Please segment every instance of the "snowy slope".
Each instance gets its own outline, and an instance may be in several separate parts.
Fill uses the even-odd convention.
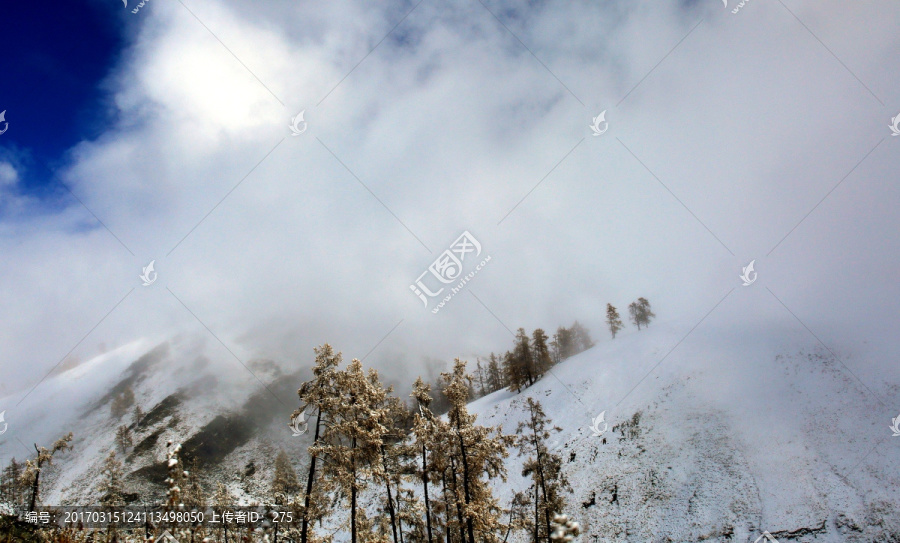
[[[129,473],[128,488],[146,498],[162,495],[160,466],[165,457],[167,440],[191,444],[209,460],[202,471],[212,481],[234,482],[233,493],[240,498],[257,494],[270,476],[268,466],[259,466],[250,476],[233,479],[220,476],[246,473],[254,458],[264,457],[276,447],[297,447],[286,428],[287,417],[295,407],[297,376],[282,376],[279,369],[266,361],[247,362],[258,378],[279,394],[277,399],[232,358],[210,358],[215,350],[195,338],[177,338],[165,341],[138,340],[68,370],[49,377],[22,401],[20,395],[0,399],[10,428],[0,438],[3,466],[14,456],[20,461],[33,455],[33,443],[48,447],[66,432],[73,432],[72,450],[58,454],[42,478],[42,501],[49,504],[96,504],[101,465],[111,450],[116,450]],[[126,387],[133,389],[136,404],[147,414],[141,422],[135,420],[132,407],[120,420],[111,416],[111,400]],[[116,449],[115,432],[121,424],[132,428],[135,446],[125,455]]]
[[[469,405],[482,425],[500,425],[511,434],[522,419],[525,397],[535,397],[561,432],[552,436],[551,449],[561,456],[572,489],[567,510],[586,530],[582,542],[753,541],[766,529],[782,541],[900,541],[900,438],[892,437],[888,426],[900,401],[900,387],[894,378],[875,380],[887,363],[860,344],[843,350],[839,362],[804,330],[701,326],[692,331],[681,323],[657,323],[643,331],[629,330],[555,366],[551,374],[520,394],[500,390]],[[306,374],[285,375],[265,360],[247,363],[272,390],[267,390],[226,354],[216,359],[204,344],[182,338],[161,342],[139,340],[46,380],[17,408],[5,407],[10,428],[0,439],[4,462],[14,455],[21,460],[32,443],[47,445],[67,431],[75,432],[74,449],[59,456],[45,476],[44,503],[95,503],[100,465],[114,445],[115,428],[122,423],[134,427],[135,447],[125,457],[129,488],[145,497],[161,495],[159,467],[169,438],[203,452],[199,472],[207,488],[224,481],[243,502],[261,499],[272,477],[272,459],[280,448],[286,450],[301,472],[310,436],[292,437],[285,423],[296,404],[296,387]],[[138,424],[130,414],[118,421],[109,415],[112,394],[129,385],[148,418]],[[521,475],[521,459],[513,452],[508,460],[508,482],[497,484],[497,496],[507,505],[512,494],[528,485]],[[609,427],[600,438],[592,435],[589,425],[603,411]],[[18,397],[0,399],[1,406],[12,405]]]
[[[888,428],[892,414],[876,398],[808,334],[767,335],[765,343],[747,333],[733,334],[701,327],[667,356],[688,331],[673,326],[655,325],[647,330],[629,332],[563,362],[541,381],[518,395],[503,390],[480,399],[469,406],[483,424],[500,424],[511,434],[523,416],[523,401],[528,395],[541,402],[547,415],[564,430],[553,438],[552,450],[561,455],[572,490],[568,509],[586,530],[585,541],[754,541],[765,529],[783,541],[900,541],[900,454]],[[509,483],[501,485],[500,494],[507,502],[512,493],[528,485],[520,475],[521,458],[509,458]],[[588,426],[602,410],[610,427],[601,437],[594,437]],[[887,403],[900,406],[895,385]],[[640,379],[660,364],[644,381]]]

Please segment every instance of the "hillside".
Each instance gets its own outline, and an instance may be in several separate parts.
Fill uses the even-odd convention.
[[[629,331],[564,361],[538,382],[519,394],[501,390],[469,404],[481,425],[500,425],[511,434],[522,417],[522,403],[529,396],[541,402],[547,415],[563,430],[552,438],[551,450],[561,455],[571,488],[567,512],[583,525],[585,541],[753,541],[765,529],[782,541],[900,541],[900,456],[887,427],[891,417],[881,402],[900,403],[897,385],[880,383],[875,397],[826,351],[803,333],[762,336],[746,331],[731,333],[700,327],[683,344],[684,328],[663,323],[642,331]],[[136,342],[50,378],[23,403],[27,417],[8,417],[12,430],[0,438],[5,454],[23,459],[25,450],[15,440],[46,444],[66,431],[74,431],[74,450],[61,455],[46,476],[44,503],[75,504],[94,503],[101,462],[114,443],[115,428],[122,423],[132,427],[135,445],[125,457],[130,490],[145,496],[161,496],[166,440],[184,442],[187,462],[200,472],[206,486],[223,481],[242,501],[261,500],[272,476],[271,460],[280,448],[288,451],[298,472],[303,469],[309,436],[292,437],[286,425],[303,371],[286,374],[271,362],[255,361],[249,365],[270,389],[246,380],[244,370],[198,355],[198,347],[180,339],[161,343]],[[509,482],[497,484],[496,493],[507,506],[513,492],[528,486],[521,474],[521,460],[512,453],[508,461]],[[145,415],[135,421],[130,411],[118,421],[110,416],[110,403],[127,386]],[[596,438],[588,426],[603,411],[609,429]]]
[[[43,503],[79,505],[96,503],[101,468],[108,451],[116,449],[128,472],[127,485],[134,494],[159,502],[164,492],[166,441],[183,442],[186,461],[202,475],[206,484],[226,480],[235,496],[247,501],[261,494],[271,478],[271,467],[263,463],[280,448],[306,450],[298,444],[307,437],[292,438],[286,426],[290,413],[296,406],[296,389],[300,374],[285,374],[272,361],[254,360],[247,363],[259,382],[234,360],[207,357],[205,344],[180,338],[157,343],[142,340],[131,343],[48,379],[33,391],[19,406],[6,412],[10,430],[0,437],[5,464],[12,456],[21,461],[33,453],[32,442],[45,447],[67,432],[74,433],[73,449],[60,455],[43,477],[42,498]],[[133,392],[134,402],[120,418],[112,415],[112,403],[126,388]],[[115,445],[116,428],[127,425],[133,434],[133,444],[124,455]],[[144,413],[138,421],[133,412],[138,405]],[[7,406],[17,398],[13,397],[1,400]]]
[[[484,424],[501,424],[506,432],[513,432],[522,415],[521,405],[527,395],[539,400],[554,423],[562,428],[551,447],[562,459],[573,490],[568,509],[586,530],[585,541],[752,541],[765,529],[782,541],[897,541],[900,536],[900,454],[891,439],[889,412],[827,352],[801,333],[755,342],[752,334],[730,336],[716,330],[698,329],[627,396],[628,391],[684,336],[672,327],[653,326],[649,330],[627,333],[559,364],[541,381],[519,395],[504,391],[481,398],[470,406]],[[509,459],[510,484],[500,486],[507,497],[526,484],[518,475],[520,459]],[[610,430],[595,438],[588,426],[602,410]],[[896,385],[889,387],[894,405],[898,401]]]

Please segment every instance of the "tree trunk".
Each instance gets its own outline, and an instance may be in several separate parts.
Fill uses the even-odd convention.
[[[432,533],[430,505],[428,490],[428,478],[427,463],[426,448],[423,443],[422,452],[423,472],[422,470],[424,493],[425,509],[428,543],[433,543]]]
[[[388,472],[386,460],[385,446],[381,445],[382,464],[384,471],[384,477],[386,488],[392,532],[394,543],[398,543],[396,519]]]
[[[544,500],[544,510],[545,516],[547,541],[550,542],[550,523],[549,508],[547,504],[547,494],[546,485],[543,473],[543,468],[541,451],[540,446],[534,425],[534,419],[532,414],[532,422],[533,436],[536,452],[538,473],[542,492]]]
[[[446,529],[447,535],[446,543],[453,543],[453,539],[450,527],[450,498],[447,493],[451,486],[447,484],[447,470],[446,467],[441,475],[441,478],[443,483],[444,499],[444,528]]]
[[[357,507],[356,470],[355,469],[355,459],[351,461],[351,539],[351,543],[357,543],[357,525],[356,521]],[[351,450],[355,450],[356,446],[356,439],[354,436],[352,443]]]
[[[316,463],[316,456],[312,455],[310,461],[310,466],[308,474],[304,504],[304,513],[301,522],[301,543],[307,543],[308,534],[309,512],[313,483],[315,475]],[[318,443],[320,432],[321,409],[318,409],[313,446]]]
[[[39,490],[39,479],[41,472],[43,460],[42,462],[41,458],[40,451],[35,443],[34,447],[38,454],[36,461],[36,468],[35,477],[32,486],[32,495],[31,495],[29,511],[35,511]]]
[[[467,508],[470,504],[469,477],[466,450],[460,429],[460,425],[459,416],[457,415],[456,420],[457,432],[459,439],[463,465],[464,493],[465,501]],[[466,522],[469,540],[469,543],[475,543],[473,522],[471,516],[467,514]]]
[[[551,528],[551,523],[549,507],[548,502],[546,486],[544,480],[542,472],[542,468],[540,468],[539,472],[541,483],[541,490],[543,495],[544,503],[544,510],[546,533],[548,543],[550,542]],[[539,465],[540,467],[540,460]]]
[[[513,519],[513,512],[515,499],[514,495],[509,511],[509,523],[507,526],[507,530],[502,543],[506,543],[510,534],[512,529]]]
[[[39,486],[40,468],[38,468],[35,474],[35,478],[32,487],[32,491],[29,508],[29,511],[34,511],[36,507],[36,502],[38,494]]]
[[[356,487],[355,480],[351,487],[351,542],[356,543],[357,539],[356,512]]]
[[[456,505],[460,535],[460,543],[466,543],[465,524],[462,509],[459,499],[458,484],[457,485],[455,463],[451,456],[451,471],[453,488],[454,500]]]
[[[451,537],[451,533],[449,517],[450,512],[449,507],[450,502],[447,494],[448,488],[447,480],[446,475],[446,469],[442,474],[442,487],[445,505],[444,509],[445,521],[446,543],[452,543]]]
[[[401,508],[401,488],[402,484],[399,478],[395,480],[395,487],[397,490],[397,507],[398,511],[397,516],[397,526],[399,539],[399,543],[404,543],[403,530],[403,522],[401,514],[400,516]]]

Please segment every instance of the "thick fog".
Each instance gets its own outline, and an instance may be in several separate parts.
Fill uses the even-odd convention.
[[[554,329],[578,319],[601,341],[607,301],[623,312],[639,295],[649,299],[659,319],[689,332],[695,327],[799,328],[842,354],[862,344],[881,346],[883,364],[897,351],[886,340],[896,334],[900,243],[897,234],[899,140],[889,126],[900,113],[900,3],[763,1],[737,1],[528,3],[490,2],[317,3],[209,1],[201,3],[160,2],[120,18],[130,43],[106,81],[114,124],[60,158],[58,176],[66,185],[40,199],[20,189],[38,167],[25,148],[0,147],[1,394],[18,400],[60,362],[66,367],[140,338],[158,343],[181,333],[203,337],[210,357],[228,361],[273,358],[289,369],[310,364],[313,347],[328,341],[346,355],[382,367],[390,379],[405,381],[432,362],[508,349],[517,327]],[[465,232],[479,243],[449,254],[464,257],[460,279],[443,284],[428,266],[454,263],[441,255]],[[752,260],[758,280],[745,288],[739,275]],[[469,281],[436,313],[432,310],[465,276]],[[152,260],[156,280],[146,287],[139,275]],[[411,290],[419,278],[436,297]],[[459,271],[437,266],[446,279]]]

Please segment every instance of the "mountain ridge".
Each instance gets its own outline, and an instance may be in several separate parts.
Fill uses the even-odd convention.
[[[675,323],[659,323],[639,332],[633,330],[562,361],[533,385],[518,393],[502,390],[471,401],[468,407],[482,425],[500,425],[505,433],[514,433],[528,396],[542,403],[549,419],[563,431],[551,438],[549,449],[563,458],[563,471],[572,485],[566,512],[583,525],[583,541],[752,541],[766,530],[782,541],[895,541],[900,539],[900,457],[880,416],[885,410],[879,398],[900,399],[897,385],[886,381],[875,385],[877,396],[828,350],[795,330],[778,337],[724,332],[713,327],[700,328],[688,334]],[[225,361],[196,355],[196,345],[175,340],[163,343],[136,342],[50,379],[29,400],[39,405],[63,389],[59,380],[67,376],[74,385],[92,376],[96,388],[82,396],[68,392],[55,407],[68,415],[56,421],[56,429],[73,428],[76,449],[60,455],[44,481],[43,502],[76,505],[95,502],[102,461],[114,446],[114,429],[124,423],[135,433],[134,448],[125,456],[129,490],[141,496],[161,495],[166,441],[184,443],[186,465],[194,464],[209,492],[221,481],[243,502],[263,500],[274,471],[270,461],[280,449],[287,451],[297,472],[302,472],[310,435],[293,437],[287,425],[304,369],[284,374],[274,362],[256,361],[253,366],[266,377],[265,388]],[[508,483],[494,481],[495,495],[504,504],[529,484],[521,474],[522,459],[513,454],[507,459]],[[117,421],[105,410],[125,387],[130,387],[145,416],[133,421],[131,411]],[[597,414],[605,412],[607,429],[597,437],[590,427]],[[47,428],[39,444],[56,439]],[[47,412],[38,411],[34,420],[47,420]]]

